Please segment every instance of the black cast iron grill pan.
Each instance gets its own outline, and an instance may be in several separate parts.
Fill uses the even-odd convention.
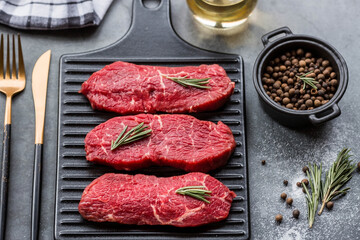
[[[222,54],[199,49],[188,44],[179,38],[172,28],[170,18],[170,6],[168,0],[163,0],[156,9],[148,9],[144,7],[141,0],[134,0],[132,24],[127,34],[117,42],[105,48],[87,53],[67,55],[62,56],[60,61],[58,151],[55,227],[55,239],[96,239],[100,240],[119,239],[249,239],[249,221],[246,150],[245,145],[243,66],[242,58],[236,55]],[[97,223],[84,220],[80,215],[77,208],[84,188],[94,179],[108,172],[119,172],[132,174],[141,173],[165,177],[183,174],[186,172],[167,167],[154,167],[132,172],[117,171],[109,167],[94,164],[85,160],[84,139],[87,133],[97,125],[117,115],[113,113],[94,111],[85,97],[78,93],[82,83],[94,72],[99,70],[107,65],[119,60],[139,64],[173,67],[206,64],[218,64],[225,69],[231,80],[235,82],[235,91],[226,105],[217,111],[192,114],[197,118],[214,122],[221,121],[228,125],[233,132],[237,145],[234,153],[226,166],[210,173],[238,195],[233,202],[229,217],[224,221],[194,228],[178,228],[170,226],[145,226],[123,225],[112,223]]]

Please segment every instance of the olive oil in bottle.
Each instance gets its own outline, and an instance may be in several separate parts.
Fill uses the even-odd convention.
[[[187,0],[187,3],[194,16],[196,20],[205,25],[210,27],[223,29],[230,28],[240,25],[245,22],[249,16],[256,6],[257,0]]]

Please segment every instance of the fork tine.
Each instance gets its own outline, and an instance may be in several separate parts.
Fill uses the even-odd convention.
[[[1,34],[0,52],[0,79],[3,79],[4,77],[4,51],[3,34]]]
[[[18,79],[20,80],[24,80],[26,79],[25,74],[26,74],[25,71],[24,63],[23,59],[22,48],[21,43],[20,34],[18,34],[18,64],[19,62],[18,71]]]
[[[17,78],[16,69],[16,62],[15,47],[15,36],[13,33],[12,38],[13,47],[12,54],[12,70],[11,74],[13,79],[16,79]]]
[[[9,48],[10,44],[9,33],[7,36],[7,51],[6,64],[6,68],[5,79],[9,79],[11,78],[10,71],[10,46]]]

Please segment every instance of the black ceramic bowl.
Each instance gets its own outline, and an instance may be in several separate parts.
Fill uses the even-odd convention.
[[[292,33],[288,27],[282,27],[266,34],[261,38],[264,48],[256,60],[253,71],[253,81],[260,98],[263,109],[273,118],[284,125],[292,127],[299,127],[307,125],[319,125],[336,117],[341,114],[338,104],[344,93],[347,87],[348,81],[348,69],[345,61],[338,51],[333,47],[327,43],[314,37]],[[284,54],[284,52],[298,49],[299,47],[312,52],[315,56],[324,58],[330,61],[331,65],[336,73],[339,83],[338,88],[333,97],[329,102],[319,107],[312,110],[296,110],[288,109],[278,104],[267,95],[262,85],[261,78],[269,61],[280,55]],[[278,38],[271,42],[270,39],[280,34],[284,34],[284,36]]]

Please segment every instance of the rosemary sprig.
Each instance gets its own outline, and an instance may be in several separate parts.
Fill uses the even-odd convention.
[[[150,128],[149,127],[145,125],[144,127],[144,122],[142,122],[130,130],[126,133],[125,133],[128,127],[129,126],[125,126],[125,127],[114,142],[112,139],[111,144],[111,150],[113,150],[119,147],[119,146],[127,144],[141,139],[147,137],[151,135],[152,130],[146,128]]]
[[[303,182],[302,185],[304,189],[305,189],[308,208],[308,214],[309,228],[312,228],[314,221],[317,209],[318,209],[319,200],[321,192],[321,180],[322,166],[321,164],[319,168],[315,163],[313,166],[309,165],[309,171],[306,172],[309,180],[311,191],[311,195],[309,192],[305,184]]]
[[[352,177],[352,173],[356,168],[356,164],[352,164],[352,160],[350,160],[351,156],[349,153],[351,149],[343,148],[339,153],[336,160],[333,164],[330,169],[326,174],[325,181],[322,187],[322,205],[318,213],[320,216],[326,204],[326,203],[330,201],[337,196],[347,193],[350,188],[341,189]]]
[[[318,81],[315,81],[315,79],[311,77],[305,77],[309,74],[313,72],[314,71],[310,71],[310,72],[304,74],[300,76],[297,76],[298,78],[304,82],[303,89],[305,89],[306,85],[306,84],[312,87],[312,88],[317,89],[316,85],[314,85],[318,83]]]
[[[208,203],[210,203],[211,202],[204,198],[207,197],[209,197],[211,193],[211,191],[203,189],[206,187],[202,186],[186,186],[188,187],[184,187],[177,189],[175,193],[177,193],[183,195],[187,195],[189,196],[205,202]]]
[[[210,86],[206,86],[209,82],[210,78],[197,79],[187,78],[189,76],[187,75],[183,77],[170,77],[166,75],[162,75],[162,76],[179,84],[187,88],[189,86],[201,89],[208,89],[212,88]]]

